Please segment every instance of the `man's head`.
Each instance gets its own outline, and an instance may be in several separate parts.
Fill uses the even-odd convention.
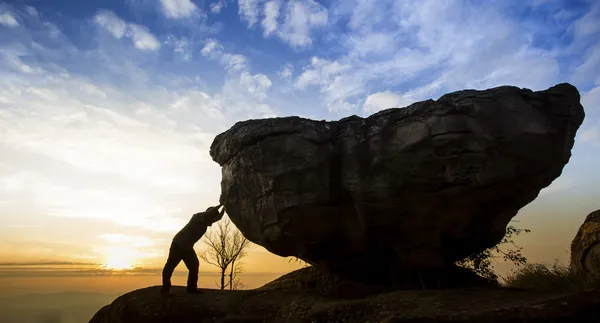
[[[225,209],[224,207],[223,207],[220,212],[219,210],[223,205],[221,204],[217,206],[212,206],[208,208],[207,208],[205,212],[206,218],[211,224],[218,221],[223,217]]]

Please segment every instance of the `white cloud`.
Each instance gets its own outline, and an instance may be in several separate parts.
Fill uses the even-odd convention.
[[[160,43],[154,35],[149,31],[147,27],[135,24],[129,24],[129,34],[134,43],[135,47],[141,50],[155,50],[160,47]]]
[[[582,17],[573,23],[575,33],[575,37],[580,38],[593,35],[600,31],[600,3],[596,2],[592,5],[590,12],[588,12]]]
[[[581,103],[585,110],[586,111],[600,111],[600,81],[595,88],[585,93],[581,96]]]
[[[160,0],[164,14],[169,18],[179,19],[182,18],[186,18],[191,16],[200,9],[190,0]]]
[[[596,142],[600,142],[600,127],[598,126],[593,126],[586,129],[579,135],[580,140],[585,143]]]
[[[189,41],[186,37],[182,37],[178,38],[173,35],[169,35],[165,43],[173,47],[173,52],[180,54],[185,61],[189,61],[193,58],[192,52]]]
[[[272,84],[271,80],[268,76],[261,73],[255,74],[250,73],[250,65],[246,56],[226,52],[221,44],[216,39],[208,39],[200,52],[205,56],[217,61],[224,66],[226,71],[228,72],[222,93],[221,101],[225,97],[230,97],[224,101],[234,98],[240,98],[240,95],[247,95],[256,100],[254,106],[260,111],[266,115],[274,115],[273,111],[262,102],[268,97],[267,93]],[[252,105],[250,101],[248,105]]]
[[[281,30],[278,34],[283,40],[287,42],[293,47],[301,48],[312,46],[311,30],[317,28],[327,25],[328,19],[328,10],[318,3],[312,0],[298,1],[292,0],[287,3],[285,18]]]
[[[272,83],[268,77],[263,74],[259,74],[253,75],[247,72],[243,72],[240,76],[240,84],[247,89],[248,92],[256,96],[257,98],[262,99],[266,98],[266,91],[271,87]]]
[[[223,49],[219,42],[213,39],[208,39],[205,44],[205,45],[201,51],[202,55],[207,56],[212,56],[221,54]]]
[[[15,53],[10,52],[0,52],[0,56],[5,64],[13,69],[17,70],[23,73],[39,73],[40,71],[38,68],[32,67],[24,63],[19,56]]]
[[[279,71],[276,73],[284,80],[291,80],[293,71],[293,65],[288,63]]]
[[[34,8],[30,6],[26,6],[26,10],[29,15],[35,17],[37,17],[39,15],[38,11]]]
[[[111,11],[105,10],[99,10],[97,14],[95,15],[94,20],[96,24],[104,28],[111,33],[114,37],[118,39],[122,38],[125,34],[127,29],[127,23],[117,16]]]
[[[394,39],[394,35],[389,33],[375,32],[368,32],[355,35],[351,35],[347,38],[348,46],[354,48],[358,56],[362,57],[371,54],[394,53],[397,47]]]
[[[242,71],[246,69],[248,64],[248,60],[244,55],[224,53],[221,57],[221,63],[226,66],[225,67],[228,71],[235,72]]]
[[[371,94],[367,97],[363,106],[363,110],[368,113],[374,113],[386,109],[398,107],[404,107],[409,105],[413,102],[409,102],[406,98],[401,95],[396,94],[389,91],[384,91]]]
[[[328,22],[328,10],[319,3],[313,0],[296,0],[284,1],[283,8],[280,0],[239,0],[239,15],[242,20],[247,22],[250,29],[262,18],[261,24],[263,29],[263,36],[267,37],[275,35],[290,45],[295,48],[303,48],[310,47],[313,42],[313,30],[326,26]]]
[[[16,18],[10,13],[8,12],[0,12],[0,25],[3,25],[9,27],[16,27],[20,25]]]
[[[370,88],[403,88],[404,96],[412,102],[435,97],[445,92],[468,88],[487,88],[506,84],[535,89],[541,89],[552,85],[557,81],[559,73],[558,63],[554,52],[533,48],[527,30],[530,26],[520,24],[505,15],[500,5],[465,5],[458,1],[423,0],[419,1],[358,1],[351,4],[341,1],[332,7],[333,21],[348,21],[349,33],[338,38],[346,54],[313,60],[304,67],[303,71],[295,80],[296,88],[303,89],[311,85],[318,86],[330,111],[339,110],[339,107],[353,107],[362,104]]]
[[[280,8],[280,4],[279,0],[273,0],[266,3],[264,9],[264,18],[262,24],[264,32],[264,36],[266,37],[273,33],[277,30],[278,26],[277,20],[279,15]]]
[[[227,6],[227,1],[225,0],[220,0],[210,5],[211,12],[217,14],[221,12],[221,10]]]
[[[160,47],[160,43],[156,37],[149,31],[147,27],[140,25],[126,22],[114,14],[113,12],[105,10],[101,10],[95,15],[94,20],[96,24],[110,32],[115,38],[120,39],[124,37],[127,37],[131,39],[135,47],[141,50],[148,51],[146,50],[154,51]]]
[[[240,72],[246,70],[248,67],[248,60],[246,56],[238,54],[234,54],[225,52],[223,47],[217,40],[213,39],[208,39],[205,43],[205,45],[201,51],[202,55],[206,56],[212,59],[218,60],[223,66],[224,64],[226,70],[230,72]]]
[[[128,247],[138,248],[143,247],[149,247],[155,244],[151,238],[144,236],[137,236],[121,234],[117,234],[111,233],[113,234],[101,234],[99,237],[107,242],[116,244]]]
[[[597,45],[589,49],[585,59],[581,65],[577,66],[572,76],[573,81],[581,84],[596,83],[600,84],[600,45]]]
[[[296,86],[299,88],[304,88],[311,85],[318,85],[327,86],[335,81],[339,75],[349,70],[352,66],[347,64],[343,64],[337,61],[332,61],[312,56],[310,65],[308,65],[300,76],[296,79]]]
[[[133,99],[129,90],[91,83],[86,79],[65,75],[59,77],[48,74],[42,79],[20,77],[18,81],[4,75],[1,82],[0,101],[5,108],[0,111],[0,149],[6,153],[0,156],[0,166],[10,164],[11,170],[5,173],[0,170],[0,200],[18,201],[20,196],[29,196],[24,202],[39,208],[42,214],[61,217],[92,218],[116,224],[158,231],[171,231],[181,224],[174,220],[185,210],[191,211],[196,194],[207,204],[217,199],[220,176],[219,167],[208,157],[208,150],[214,136],[238,120],[274,115],[269,106],[260,102],[271,85],[267,76],[244,73],[238,78],[231,78],[221,94],[212,95],[196,90],[165,91],[159,87],[148,87]]]
[[[248,22],[248,27],[253,27],[258,20],[261,13],[260,10],[260,5],[265,1],[261,0],[238,0],[238,4],[239,8],[238,12],[240,17]]]

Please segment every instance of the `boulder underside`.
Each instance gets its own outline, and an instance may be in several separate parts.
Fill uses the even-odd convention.
[[[324,270],[341,275],[377,276],[392,272],[441,268],[496,244],[503,238],[507,225],[520,209],[536,198],[540,191],[558,177],[569,160],[576,132],[585,118],[577,89],[569,84],[560,84],[540,92],[506,86],[481,91],[467,90],[446,94],[436,101],[430,100],[415,103],[407,107],[384,110],[366,118],[354,116],[331,122],[310,120],[297,117],[273,118],[240,122],[215,138],[210,150],[211,157],[222,166],[221,199],[230,218],[248,239],[281,256],[296,256]]]

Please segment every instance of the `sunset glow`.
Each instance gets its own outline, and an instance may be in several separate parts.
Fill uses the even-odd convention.
[[[111,284],[89,283],[94,288],[131,289],[130,278],[141,284],[158,284],[174,235],[189,222],[192,215],[220,202],[222,169],[209,155],[214,138],[238,122],[250,119],[294,116],[333,121],[355,115],[365,118],[386,108],[401,107],[463,89],[483,90],[507,84],[539,91],[566,81],[578,88],[586,116],[578,132],[570,159],[559,177],[513,219],[518,227],[532,230],[515,238],[530,263],[554,263],[555,258],[568,265],[570,244],[586,215],[599,208],[600,174],[600,1],[583,0],[467,1],[409,0],[351,1],[347,0],[241,1],[215,0],[41,1],[0,1],[0,260],[0,291],[20,292],[27,286],[37,293],[38,285],[50,290],[78,285],[93,275]],[[265,283],[252,275],[268,274],[269,279],[298,268],[302,265],[275,255],[258,245],[252,245],[242,261],[249,287]],[[213,275],[220,269],[200,259],[201,278],[207,286],[214,287]],[[194,247],[198,254],[207,249],[206,244],[199,240]],[[503,275],[514,267],[500,265],[495,268]],[[184,274],[188,269],[182,261],[176,269]],[[63,283],[73,275],[78,283]],[[185,275],[173,277],[184,283]]]
[[[106,263],[101,267],[108,270],[121,270],[132,269],[133,267],[132,263],[133,264],[132,260],[126,257],[114,256],[116,257],[109,258]]]

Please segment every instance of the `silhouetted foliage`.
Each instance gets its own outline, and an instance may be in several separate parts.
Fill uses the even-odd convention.
[[[526,265],[527,261],[526,257],[522,255],[523,248],[514,243],[513,237],[523,233],[532,232],[528,229],[520,229],[511,225],[506,228],[506,233],[502,240],[496,245],[481,252],[470,256],[456,263],[457,265],[471,269],[482,277],[497,281],[499,276],[493,271],[493,260],[499,257],[514,264],[518,267]],[[504,245],[509,245],[508,249],[503,248]]]
[[[527,264],[514,271],[504,279],[504,285],[508,287],[535,290],[539,291],[566,292],[596,288],[600,287],[599,283],[574,272],[567,266],[555,261],[554,265],[536,264]]]

